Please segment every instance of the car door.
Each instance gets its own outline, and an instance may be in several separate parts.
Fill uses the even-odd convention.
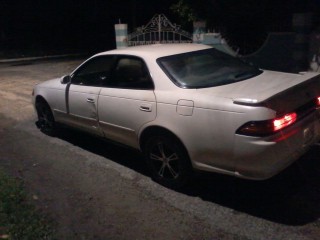
[[[101,56],[90,59],[86,62],[72,75],[71,79],[71,83],[68,87],[67,98],[67,105],[69,116],[69,123],[74,126],[82,129],[93,134],[102,135],[102,133],[99,128],[98,121],[98,116],[97,112],[98,108],[98,99],[102,84],[110,75],[110,71],[112,67],[114,61],[114,57],[110,56]]]
[[[105,136],[110,139],[130,146],[138,148],[139,145],[137,136],[140,128],[145,124],[155,119],[156,115],[156,100],[154,92],[154,86],[145,62],[140,58],[129,56],[118,56],[115,66],[110,77],[101,90],[98,102],[99,124]]]

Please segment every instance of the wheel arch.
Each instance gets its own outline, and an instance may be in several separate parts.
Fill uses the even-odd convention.
[[[44,97],[40,95],[37,95],[34,100],[34,104],[38,119],[35,123],[38,128],[44,133],[47,135],[51,136],[55,136],[56,132],[56,128],[55,119],[53,112],[50,106]]]
[[[149,126],[142,131],[139,138],[139,145],[141,150],[143,151],[145,145],[148,138],[149,137],[155,135],[164,135],[169,136],[173,138],[183,147],[189,158],[190,160],[190,156],[188,151],[183,142],[175,133],[168,129],[164,127],[160,126]]]
[[[55,121],[55,117],[54,112],[51,107],[47,100],[41,95],[37,95],[35,98],[35,100],[34,105],[36,109],[37,103],[43,102],[42,103],[46,104],[49,108],[53,116],[53,117]]]
[[[49,105],[45,98],[41,95],[37,95],[35,98],[35,103],[40,102],[38,101],[42,101]]]

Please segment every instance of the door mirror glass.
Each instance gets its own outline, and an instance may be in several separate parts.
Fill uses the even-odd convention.
[[[70,75],[66,75],[62,77],[60,81],[62,84],[66,84],[70,82],[71,80],[71,79]]]

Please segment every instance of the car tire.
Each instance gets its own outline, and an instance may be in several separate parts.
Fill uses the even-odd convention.
[[[38,120],[36,123],[37,127],[44,133],[50,136],[54,136],[56,132],[56,125],[53,114],[50,107],[47,102],[46,102],[43,100],[39,100],[36,104],[36,108],[38,119]]]
[[[192,169],[190,161],[187,153],[183,145],[177,140],[174,137],[166,135],[159,135],[148,138],[145,145],[144,152],[145,158],[153,180],[158,183],[164,186],[174,189],[181,189],[187,185],[191,177],[192,173]]]

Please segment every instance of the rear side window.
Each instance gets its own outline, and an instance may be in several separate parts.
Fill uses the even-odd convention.
[[[260,74],[262,71],[252,66],[245,63],[238,59],[212,48],[203,50],[180,54],[159,58],[157,61],[160,66],[173,82],[180,87],[185,88],[200,88],[211,87],[229,84],[251,78]]]
[[[153,83],[146,65],[142,59],[134,57],[128,56],[118,56],[118,59],[109,81],[106,82],[105,86],[108,87],[118,88],[135,89],[153,89]]]

